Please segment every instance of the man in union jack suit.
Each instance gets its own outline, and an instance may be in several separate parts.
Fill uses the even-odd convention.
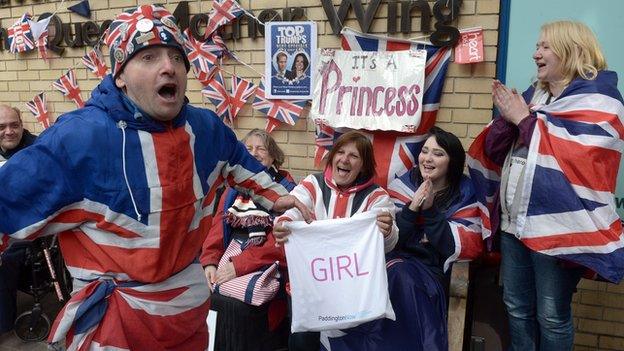
[[[16,295],[18,279],[20,273],[20,269],[25,259],[24,255],[25,249],[23,244],[14,245],[0,256],[0,287],[0,334],[12,330],[16,316]],[[37,137],[24,129],[19,110],[15,108],[5,105],[0,105],[0,167],[17,152],[32,144]]]
[[[27,239],[57,233],[66,264],[74,279],[72,296],[55,321],[49,339],[53,344],[64,340],[68,350],[206,350],[208,343],[206,320],[209,294],[203,270],[197,258],[211,222],[217,188],[227,184],[250,195],[262,206],[279,212],[294,207],[300,207],[309,220],[309,212],[280,185],[274,182],[261,164],[250,155],[231,130],[213,112],[188,105],[185,94],[189,64],[183,48],[184,37],[170,12],[157,5],[144,5],[119,15],[111,24],[105,41],[110,50],[112,71],[94,91],[84,107],[61,116],[31,147],[16,155],[0,169],[0,183],[8,190],[0,193],[0,252],[15,239]]]

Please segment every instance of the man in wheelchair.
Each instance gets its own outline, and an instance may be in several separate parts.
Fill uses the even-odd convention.
[[[16,243],[0,256],[0,335],[13,329],[14,322],[16,318],[16,294],[18,282],[25,261],[26,247],[30,245],[29,243]],[[0,166],[16,153],[34,142],[36,137],[27,130],[24,129],[19,110],[6,105],[0,105]]]

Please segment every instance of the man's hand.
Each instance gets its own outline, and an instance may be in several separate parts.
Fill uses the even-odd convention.
[[[226,282],[236,277],[237,276],[232,262],[229,262],[216,271],[216,282],[217,284],[221,284]]]
[[[282,213],[283,212],[294,207],[298,209],[302,215],[304,220],[308,223],[311,223],[312,219],[312,214],[310,210],[300,201],[296,197],[292,195],[288,195],[280,197],[276,200],[272,209],[274,211]]]
[[[290,229],[286,227],[285,227],[283,222],[281,222],[273,227],[273,232],[272,230],[273,235],[275,238],[276,242],[275,246],[279,247],[282,243],[284,243],[288,241],[288,237],[291,233]]]
[[[208,265],[210,266],[205,267],[205,275],[209,284],[214,284],[216,280],[216,277],[217,267],[213,265]]]
[[[392,216],[390,212],[385,211],[377,215],[377,224],[384,238],[385,238],[391,233],[393,225],[393,220]]]

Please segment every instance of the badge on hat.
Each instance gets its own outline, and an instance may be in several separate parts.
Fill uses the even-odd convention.
[[[114,52],[114,57],[116,61],[120,63],[124,61],[125,59],[125,53],[122,49],[118,48],[116,48]]]
[[[154,24],[151,19],[144,18],[140,20],[139,20],[136,25],[137,30],[144,33],[150,31],[151,31],[154,26]]]
[[[152,31],[149,31],[137,37],[136,40],[137,44],[142,44],[156,37]]]
[[[166,26],[173,29],[177,29],[177,27],[174,21],[169,17],[165,17],[161,19],[161,23],[162,23]]]

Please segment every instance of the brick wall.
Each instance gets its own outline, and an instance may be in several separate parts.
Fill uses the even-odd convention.
[[[573,298],[573,312],[576,331],[575,343],[577,351],[600,350],[624,350],[624,284],[616,285],[601,282],[582,280],[578,287],[578,291]]]

